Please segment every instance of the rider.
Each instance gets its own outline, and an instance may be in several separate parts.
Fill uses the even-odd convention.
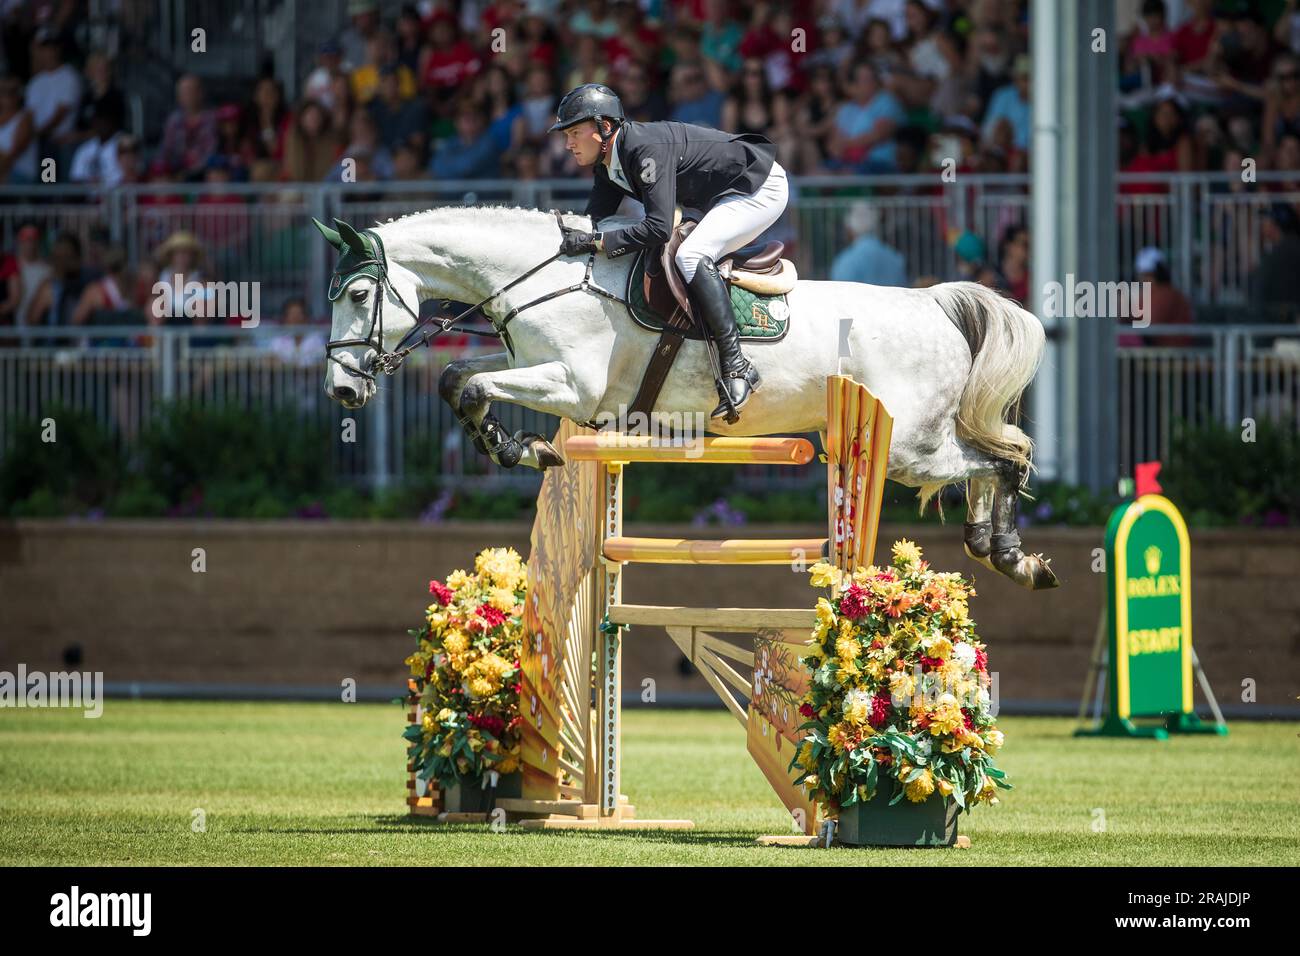
[[[611,258],[669,241],[676,204],[705,213],[676,252],[675,260],[684,279],[692,306],[718,347],[722,378],[717,382],[720,401],[710,417],[727,416],[732,406],[738,411],[761,382],[757,368],[743,355],[727,289],[715,263],[754,240],[780,217],[788,200],[787,174],[775,160],[776,145],[759,134],[733,135],[704,127],[672,121],[640,122],[626,120],[620,99],[608,86],[589,82],[570,91],[559,103],[556,122],[549,131],[565,131],[566,146],[581,166],[595,165],[593,188],[585,210],[595,228],[600,220],[616,212],[624,195],[642,202],[646,217],[630,227],[603,232],[566,231],[560,251],[569,256],[602,250]]]

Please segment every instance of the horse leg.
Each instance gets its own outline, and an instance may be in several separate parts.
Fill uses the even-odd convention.
[[[1036,590],[1057,587],[1060,583],[1046,559],[1040,554],[1025,555],[1020,548],[1021,541],[1016,523],[1018,494],[1027,476],[1027,468],[1006,459],[997,459],[996,464],[996,484],[993,499],[990,560],[995,569],[1023,586]]]
[[[443,401],[451,407],[461,425],[472,440],[477,451],[488,456],[488,449],[478,421],[462,412],[461,399],[465,384],[470,377],[477,373],[501,371],[510,367],[508,353],[503,351],[449,362],[439,376],[438,391]]]
[[[991,552],[991,520],[995,490],[995,481],[988,477],[972,478],[967,483],[968,516],[964,526],[964,548],[967,556],[991,570],[997,570],[992,563],[989,556]]]
[[[490,403],[496,399],[576,421],[583,417],[580,397],[571,383],[572,377],[567,366],[557,360],[537,365],[476,373],[467,380],[460,396],[459,407],[476,425],[484,437],[489,455],[500,467],[511,468],[521,463],[539,470],[566,464],[560,452],[541,435],[523,430],[509,436],[490,410]]]

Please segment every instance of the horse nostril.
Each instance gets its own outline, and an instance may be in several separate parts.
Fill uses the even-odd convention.
[[[357,396],[356,390],[349,386],[340,386],[335,388],[335,398],[342,402],[352,402],[356,400]]]

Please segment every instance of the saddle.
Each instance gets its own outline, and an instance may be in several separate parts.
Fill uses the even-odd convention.
[[[714,347],[701,322],[694,317],[685,282],[676,264],[677,250],[703,217],[697,209],[675,209],[674,227],[667,243],[647,253],[644,280],[644,297],[649,307],[666,318],[659,340],[629,412],[650,415],[684,338],[703,338],[711,351]],[[798,279],[794,263],[783,258],[784,243],[774,240],[763,243],[752,243],[725,256],[715,264],[728,287],[735,285],[761,295],[781,295],[791,291]]]
[[[677,267],[675,256],[680,246],[702,218],[698,210],[677,208],[675,216],[674,228],[668,242],[647,254],[644,281],[645,302],[654,310],[680,327],[690,328],[691,322],[680,322],[693,317],[685,281]],[[736,285],[762,295],[778,295],[790,292],[797,281],[797,273],[793,263],[783,257],[784,243],[772,240],[764,243],[753,243],[726,255],[716,263],[720,274],[729,286]]]

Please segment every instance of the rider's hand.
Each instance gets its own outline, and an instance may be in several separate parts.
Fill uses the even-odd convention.
[[[563,236],[560,249],[561,254],[568,256],[585,254],[597,250],[597,243],[600,233],[592,233],[573,230],[566,230]]]

